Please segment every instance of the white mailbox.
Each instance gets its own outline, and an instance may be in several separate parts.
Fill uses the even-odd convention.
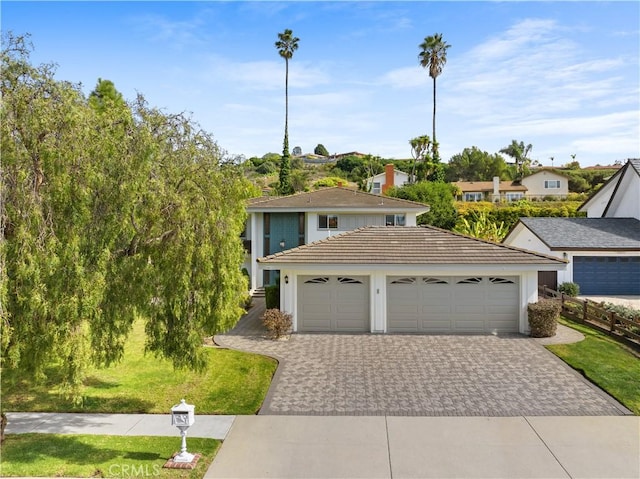
[[[183,426],[187,428],[194,424],[195,420],[195,406],[187,404],[183,398],[179,403],[171,408],[172,420],[172,425],[179,427]]]
[[[188,428],[195,423],[195,406],[187,404],[183,398],[178,405],[172,406],[171,411],[172,425],[176,426],[180,431],[181,437],[181,449],[180,453],[173,457],[173,461],[177,463],[189,463],[193,461],[195,456],[187,452],[186,436]]]

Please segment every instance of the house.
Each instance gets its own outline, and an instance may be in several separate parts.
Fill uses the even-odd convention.
[[[401,333],[524,333],[528,332],[527,303],[537,301],[537,271],[562,271],[567,263],[563,260],[430,227],[408,226],[404,227],[368,226],[258,259],[262,268],[280,270],[280,308],[292,314],[294,331]]]
[[[460,181],[451,183],[459,190],[459,198],[463,201],[469,201],[473,202],[482,201],[490,201],[495,202],[503,200],[508,201],[516,201],[523,198],[527,191],[526,187],[514,181],[501,181],[499,177],[494,177],[492,181]]]
[[[565,282],[579,283],[581,295],[633,295],[640,294],[640,221],[634,218],[521,218],[503,241],[505,244],[568,260],[569,264],[566,270],[556,274],[541,274],[538,282],[553,289]]]
[[[247,207],[248,216],[247,225],[243,238],[247,254],[244,266],[250,277],[251,290],[273,283],[278,274],[268,270],[263,271],[262,265],[257,262],[258,258],[296,247],[368,225],[415,226],[417,222],[417,216],[429,211],[429,207],[420,203],[372,194],[342,187],[335,187],[280,197],[260,197],[250,200]]]
[[[553,170],[542,169],[517,181],[501,181],[499,177],[494,177],[492,181],[459,181],[453,183],[460,192],[459,196],[462,201],[516,201],[524,198],[531,199],[543,199],[548,197],[565,198],[569,194],[568,183],[568,177]]]
[[[375,194],[383,194],[390,188],[394,186],[401,186],[409,182],[409,174],[402,171],[395,170],[394,165],[392,164],[386,164],[384,172],[366,179],[367,190]]]
[[[578,211],[585,212],[589,218],[597,217],[628,217],[640,219],[640,159],[631,159],[620,169],[593,195],[588,199],[579,207]]]
[[[527,176],[523,177],[520,183],[526,188],[526,192],[525,197],[531,199],[543,199],[548,197],[561,198],[566,198],[569,192],[568,183],[569,178],[563,174],[556,172],[558,171],[547,169],[541,169]]]
[[[640,160],[630,160],[611,177],[604,185],[578,209],[587,213],[587,218],[521,218],[504,239],[505,244],[569,260],[567,270],[556,274],[541,271],[538,282],[553,288],[564,282],[578,283],[582,295],[640,295]]]

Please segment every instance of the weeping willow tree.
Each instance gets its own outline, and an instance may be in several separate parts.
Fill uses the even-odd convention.
[[[232,327],[241,315],[246,286],[240,267],[245,253],[239,238],[245,222],[244,200],[254,192],[235,164],[224,161],[224,154],[211,136],[183,114],[169,115],[149,106],[142,96],[128,104],[109,81],[101,80],[88,99],[77,85],[55,79],[53,65],[31,65],[28,39],[9,34],[3,38],[2,55],[1,104],[0,269],[1,365],[4,371],[19,371],[23,377],[41,381],[54,371],[68,393],[77,394],[88,366],[107,366],[120,359],[134,319],[146,320],[147,351],[171,359],[176,367],[201,368],[205,366],[202,338]]]

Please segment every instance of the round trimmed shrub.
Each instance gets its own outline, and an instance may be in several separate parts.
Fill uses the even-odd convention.
[[[290,333],[292,325],[292,316],[288,313],[283,312],[278,309],[267,309],[264,314],[262,319],[263,323],[266,328],[271,339],[277,339]]]
[[[555,299],[542,299],[537,302],[528,304],[528,319],[530,327],[530,336],[536,338],[551,337],[555,336],[558,322],[562,307],[560,302]]]

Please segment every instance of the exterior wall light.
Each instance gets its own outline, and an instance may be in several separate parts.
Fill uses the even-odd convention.
[[[289,279],[288,275],[285,275],[284,280],[285,280],[285,284],[288,284],[289,283]]]
[[[282,250],[283,249],[284,249],[286,244],[284,239],[282,239],[279,244]]]

